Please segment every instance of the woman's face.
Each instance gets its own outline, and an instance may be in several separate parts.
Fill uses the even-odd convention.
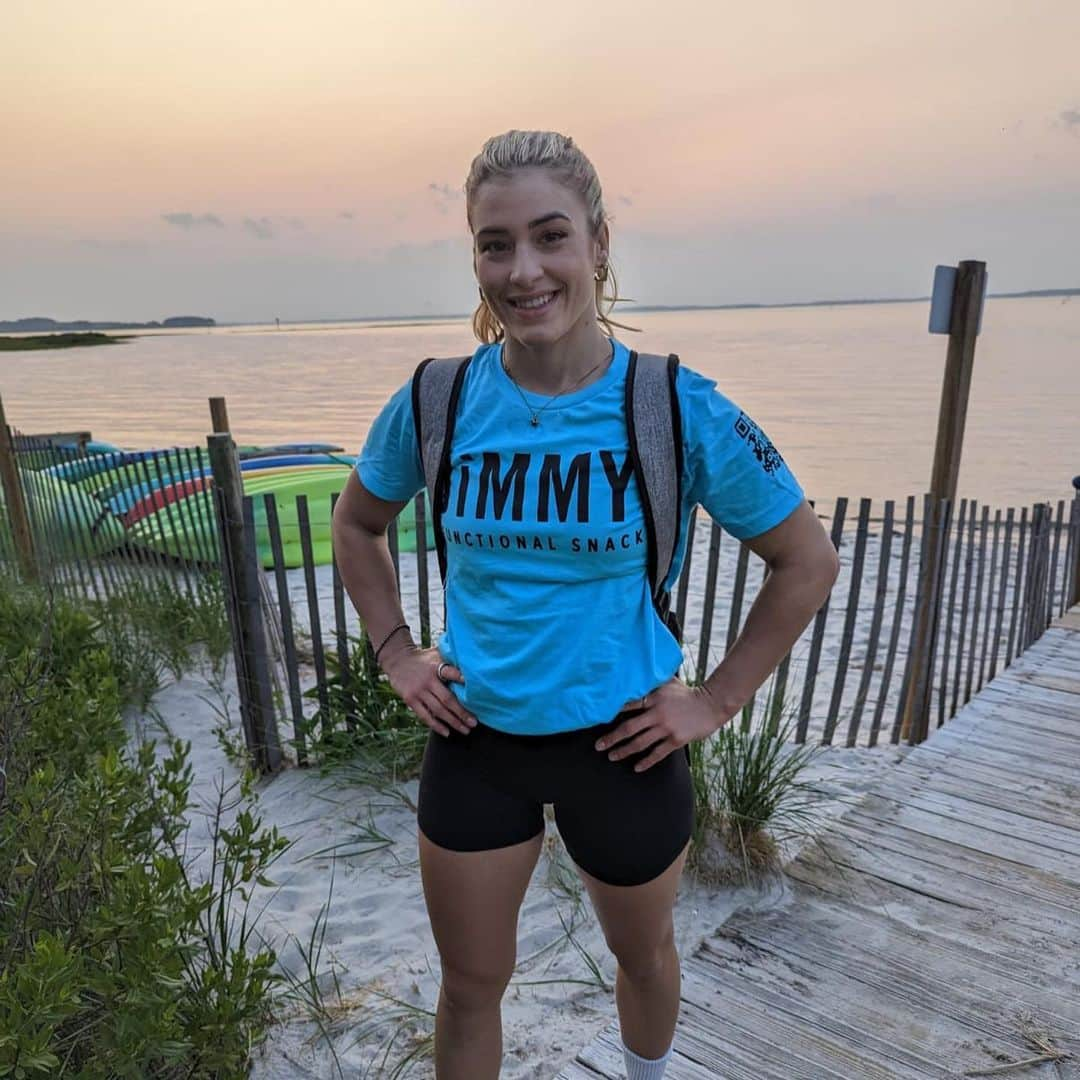
[[[475,191],[471,211],[474,246],[474,267],[477,280],[492,310],[509,336],[530,347],[554,344],[576,328],[592,323],[596,316],[594,271],[606,260],[607,230],[603,224],[598,237],[591,235],[583,199],[545,168],[517,169],[509,178],[488,180]]]

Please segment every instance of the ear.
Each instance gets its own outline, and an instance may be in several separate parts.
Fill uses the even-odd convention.
[[[598,230],[594,242],[594,252],[595,264],[599,265],[608,261],[610,249],[610,236],[608,224],[605,220]]]

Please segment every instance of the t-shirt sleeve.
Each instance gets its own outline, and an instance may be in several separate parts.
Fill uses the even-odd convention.
[[[801,487],[772,442],[749,416],[716,389],[716,382],[686,368],[679,369],[677,387],[681,408],[684,448],[684,467],[690,504],[699,503],[720,526],[740,540],[751,539],[783,521],[805,500]]]
[[[418,493],[425,485],[414,425],[410,381],[403,386],[393,395],[373,422],[362,450],[357,460],[356,468],[362,484],[377,497],[389,501],[408,501]]]

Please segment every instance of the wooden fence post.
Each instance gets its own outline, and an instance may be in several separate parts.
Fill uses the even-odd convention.
[[[1078,531],[1073,544],[1073,564],[1071,569],[1072,581],[1071,595],[1067,599],[1067,609],[1080,603],[1080,531]],[[1075,519],[1080,526],[1080,482],[1080,476],[1073,481],[1076,491],[1070,509],[1070,524]]]
[[[244,497],[235,445],[229,433],[219,433],[207,436],[215,492],[214,505],[218,518],[222,552],[221,568],[227,604],[233,612],[234,650],[241,711],[247,745],[262,773],[281,768],[282,756],[274,711],[258,578],[260,570],[253,536],[246,535]]]
[[[0,398],[0,480],[17,556],[23,580],[29,583],[38,581],[38,569],[27,509],[15,456],[13,440],[5,418],[2,400]]]
[[[215,434],[229,433],[230,429],[225,397],[210,397],[209,402],[212,424],[212,429]]]
[[[934,636],[944,580],[941,557],[946,545],[936,543],[935,529],[942,526],[941,500],[955,501],[957,483],[977,336],[986,281],[986,263],[979,261],[962,261],[958,266],[953,290],[946,364],[940,401],[937,433],[929,492],[932,512],[925,517],[921,543],[930,545],[923,568],[925,585],[915,617],[916,621],[901,738],[921,742],[928,735],[932,651],[930,647]]]

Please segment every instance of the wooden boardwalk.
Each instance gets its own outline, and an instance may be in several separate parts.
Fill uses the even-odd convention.
[[[788,866],[793,896],[783,910],[735,914],[683,962],[683,997],[673,1056],[665,1080],[892,1080],[986,1075],[1014,1080],[1080,1079],[1080,610],[1078,606],[1058,621],[1043,637],[830,827],[823,850],[812,844]],[[617,1020],[579,1053],[556,1080],[624,1077]],[[1031,1033],[1070,1056],[1047,1061]]]

